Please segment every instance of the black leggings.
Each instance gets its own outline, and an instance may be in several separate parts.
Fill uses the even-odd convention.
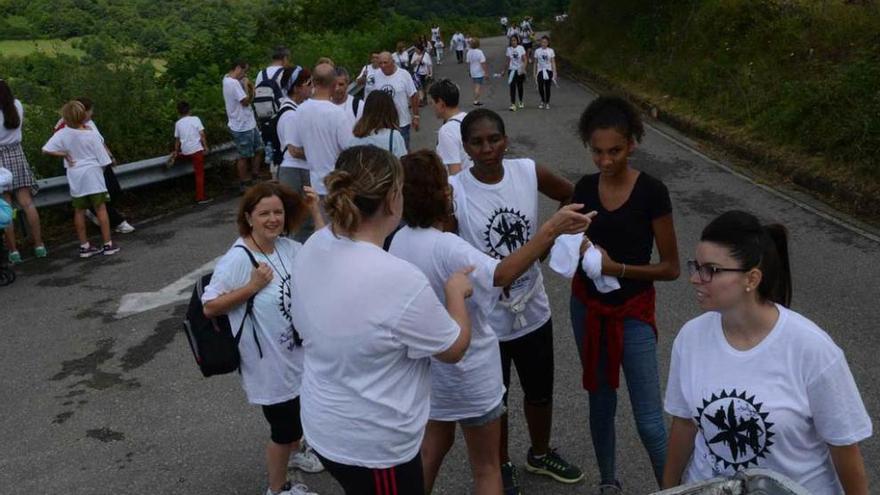
[[[543,70],[538,72],[538,84],[540,96],[543,103],[548,103],[550,102],[553,77],[553,72],[549,70],[545,72],[548,74],[546,80],[543,75],[544,74]]]
[[[456,50],[456,55],[457,61],[458,63],[462,63],[464,59],[464,51],[462,50]]]
[[[316,451],[315,452],[326,469],[331,475],[342,487],[346,495],[424,495],[424,482],[422,462],[420,454],[403,464],[383,469],[375,469],[359,466],[354,466],[337,463],[326,458]]]
[[[522,103],[524,90],[523,86],[525,78],[525,74],[521,74],[517,71],[509,71],[508,76],[510,92],[510,98],[511,104],[516,104],[516,95],[518,90],[519,100]],[[510,77],[511,72],[515,73],[514,74],[512,80]]]
[[[521,337],[509,341],[499,342],[502,365],[503,382],[507,391],[510,387],[511,363],[515,366],[524,395],[524,401],[528,404],[535,406],[546,406],[552,404],[554,378],[553,329],[552,319],[537,329]],[[504,403],[507,404],[508,392],[504,393]]]

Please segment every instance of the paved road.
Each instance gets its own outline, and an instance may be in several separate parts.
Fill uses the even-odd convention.
[[[126,494],[130,493],[195,494],[255,494],[264,491],[263,445],[268,433],[259,409],[247,405],[235,375],[201,379],[180,329],[183,301],[119,319],[115,317],[123,294],[158,291],[223,253],[235,237],[233,200],[190,209],[148,225],[120,241],[122,252],[111,258],[79,261],[71,248],[55,249],[47,261],[25,264],[15,285],[0,289],[0,398],[0,492],[7,494]],[[878,291],[880,244],[732,174],[682,144],[674,132],[651,127],[632,164],[666,181],[672,196],[682,259],[690,258],[700,230],[714,215],[731,208],[748,209],[791,228],[795,291],[794,308],[816,321],[844,348],[872,417],[880,410],[880,382],[871,370],[880,349]],[[552,111],[537,111],[535,86],[527,85],[527,108],[512,115],[506,111],[506,86],[498,79],[492,81],[486,106],[504,113],[512,143],[510,156],[533,157],[574,181],[595,169],[574,131],[578,115],[594,94],[564,77],[555,91]],[[579,367],[572,343],[567,308],[568,285],[549,272],[546,277],[556,324],[557,383],[553,442],[565,456],[585,467],[587,482],[569,487],[524,475],[525,494],[589,493],[597,478],[586,423],[586,396],[579,386]],[[686,280],[658,284],[661,374],[666,377],[670,345],[678,328],[699,312]],[[652,492],[647,458],[636,437],[628,402],[623,398],[619,410],[619,470],[628,494]],[[460,440],[444,467],[435,493],[467,494],[469,473]],[[518,385],[512,387],[512,450],[515,461],[522,464],[527,446]],[[438,122],[423,108],[425,128],[413,138],[415,146],[433,146]],[[502,40],[493,39],[483,42],[494,73],[502,68]],[[863,445],[871,478],[876,480],[880,444],[872,439]],[[305,480],[322,494],[341,493],[327,475],[308,476]],[[467,89],[463,65],[438,66],[437,75],[452,77]],[[541,214],[546,217],[554,206],[545,200]]]

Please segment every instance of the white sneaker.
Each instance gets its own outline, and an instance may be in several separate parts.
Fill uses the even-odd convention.
[[[88,220],[96,226],[100,226],[100,223],[94,213],[93,213],[89,210],[85,210],[85,215]]]
[[[538,104],[538,109],[543,109],[544,107],[544,103],[542,102]]]
[[[298,469],[307,473],[318,473],[323,471],[324,467],[312,449],[307,444],[303,439],[300,449],[291,456],[288,467],[294,469]]]
[[[135,231],[135,228],[126,221],[122,221],[114,230],[118,233],[126,234]]]
[[[281,491],[277,493],[273,493],[271,489],[267,488],[265,495],[319,495],[315,492],[310,492],[306,484],[300,483],[292,484],[288,481]]]

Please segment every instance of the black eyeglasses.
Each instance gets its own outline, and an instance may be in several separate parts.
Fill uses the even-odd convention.
[[[688,260],[687,264],[690,275],[692,276],[696,273],[699,273],[700,280],[705,283],[709,283],[717,273],[724,272],[739,272],[744,273],[749,271],[751,269],[735,268],[724,268],[711,265],[702,265],[695,260]]]

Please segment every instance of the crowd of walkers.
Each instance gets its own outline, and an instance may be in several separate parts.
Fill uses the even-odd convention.
[[[645,132],[638,112],[621,97],[599,97],[581,115],[577,130],[596,169],[574,183],[531,158],[507,158],[510,141],[502,116],[490,109],[461,110],[459,86],[447,79],[431,83],[433,61],[441,64],[443,44],[439,27],[412,54],[402,43],[395,52],[374,52],[355,79],[365,86],[364,100],[348,95],[349,72],[325,57],[309,69],[292,64],[290,50],[280,46],[252,84],[245,60],[232,63],[221,84],[231,133],[240,157],[237,163],[242,192],[236,223],[237,238],[219,263],[202,297],[206,317],[228,314],[231,327],[240,329],[241,380],[248,402],[260,406],[271,430],[266,449],[267,495],[305,495],[310,488],[288,480],[289,465],[307,472],[328,471],[348,495],[430,494],[460,426],[471,470],[473,492],[482,495],[521,494],[521,469],[568,485],[595,478],[600,495],[624,492],[617,470],[616,413],[622,368],[638,432],[659,487],[667,488],[726,475],[753,466],[775,470],[817,494],[868,494],[859,443],[872,435],[872,425],[842,351],[815,323],[790,309],[792,269],[786,229],[743,211],[725,211],[704,228],[686,269],[703,313],[685,324],[674,341],[665,399],[661,398],[655,282],[679,279],[679,250],[673,222],[674,198],[661,180],[631,166],[630,159]],[[83,252],[112,254],[105,167],[113,161],[84,101],[71,101],[62,110],[64,124],[43,149],[65,159]],[[596,467],[588,475],[564,455],[567,439],[552,439],[555,366],[554,320],[540,265],[549,252],[551,270],[571,279],[569,297],[572,339],[580,360]],[[14,174],[13,192],[38,241],[39,219],[32,207],[33,181],[20,150],[21,107],[1,80],[0,160]],[[522,107],[522,80],[531,59],[545,109],[558,74],[547,36],[533,53],[519,39],[528,28],[519,25],[510,32],[507,56],[512,111]],[[206,144],[202,125],[182,102],[175,132],[177,153],[199,163]],[[476,106],[488,69],[477,39],[455,33],[449,45],[474,80]],[[509,393],[513,368],[518,376],[529,447],[522,453],[509,451]],[[410,150],[410,134],[419,130],[423,98],[442,122],[435,150]],[[83,218],[90,207],[101,225],[103,250],[89,246]],[[542,221],[537,206],[542,195],[560,204],[556,212]],[[260,181],[263,153],[277,168],[274,181]]]

